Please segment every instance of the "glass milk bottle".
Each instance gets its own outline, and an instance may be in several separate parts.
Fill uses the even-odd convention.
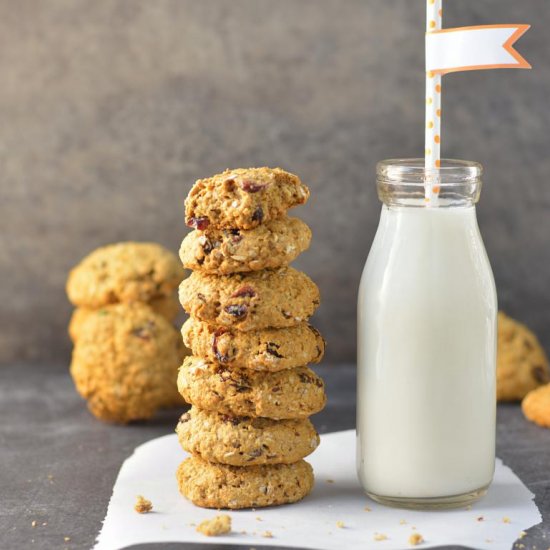
[[[494,279],[477,223],[475,205],[480,195],[482,167],[478,164],[462,161],[443,161],[439,178],[439,196],[425,201],[424,183],[427,176],[423,159],[383,161],[377,166],[377,190],[383,205],[378,229],[363,272],[358,297],[358,363],[357,464],[360,481],[367,494],[375,500],[388,505],[415,508],[437,508],[461,506],[484,496],[494,474],[496,403],[496,326],[497,302]]]

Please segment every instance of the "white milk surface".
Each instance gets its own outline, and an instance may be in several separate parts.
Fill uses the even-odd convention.
[[[477,224],[475,207],[429,208],[383,206],[379,227],[364,270],[358,297],[358,358],[357,467],[363,487],[372,494],[389,497],[414,498],[453,496],[480,489],[490,483],[494,472],[496,407],[495,386],[497,301],[493,276]]]

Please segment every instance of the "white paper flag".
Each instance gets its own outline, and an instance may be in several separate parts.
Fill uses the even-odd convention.
[[[532,66],[514,49],[513,44],[531,27],[528,25],[511,24],[507,25],[490,25],[443,29],[430,32],[426,34],[426,71],[438,74],[444,74],[452,72],[487,69],[506,68],[521,68],[528,69]]]

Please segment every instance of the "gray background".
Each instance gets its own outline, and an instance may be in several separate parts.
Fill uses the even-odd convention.
[[[0,1],[0,360],[67,360],[70,349],[64,330],[71,312],[63,291],[68,269],[94,247],[117,240],[154,240],[176,250],[185,232],[182,202],[194,180],[230,167],[278,164],[300,175],[313,191],[309,204],[296,212],[314,228],[313,247],[296,263],[320,285],[324,301],[315,321],[329,341],[329,361],[352,361],[355,353],[355,299],[359,276],[378,222],[379,205],[374,188],[375,161],[388,157],[423,154],[423,0],[34,0]],[[446,1],[445,26],[517,22],[532,23],[533,28],[518,45],[534,66],[534,71],[496,71],[451,75],[444,81],[444,155],[483,162],[487,172],[479,211],[480,223],[495,273],[502,307],[534,326],[545,343],[550,345],[550,259],[548,253],[550,186],[550,9],[545,0]]]

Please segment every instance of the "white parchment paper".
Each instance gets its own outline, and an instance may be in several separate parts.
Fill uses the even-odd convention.
[[[315,467],[316,487],[307,498],[296,504],[253,511],[220,512],[196,507],[179,494],[175,478],[176,468],[186,455],[179,445],[175,434],[155,439],[139,446],[123,464],[115,484],[105,520],[94,550],[117,550],[133,544],[168,542],[191,542],[241,544],[252,547],[262,545],[288,546],[324,550],[363,550],[373,548],[383,550],[410,548],[408,541],[410,534],[416,531],[424,537],[425,543],[420,548],[450,544],[490,550],[509,549],[522,531],[541,521],[541,516],[533,500],[533,495],[510,469],[497,460],[495,479],[486,497],[469,509],[433,512],[416,512],[383,507],[368,499],[358,485],[355,470],[355,432],[351,430],[324,435],[317,451],[307,459]],[[228,513],[232,518],[233,530],[231,534],[213,539],[196,532],[195,525],[220,513]],[[137,514],[133,508],[138,493],[153,501],[154,513]],[[375,534],[385,535],[388,539],[376,541]],[[272,532],[273,538],[262,537],[266,531]]]

